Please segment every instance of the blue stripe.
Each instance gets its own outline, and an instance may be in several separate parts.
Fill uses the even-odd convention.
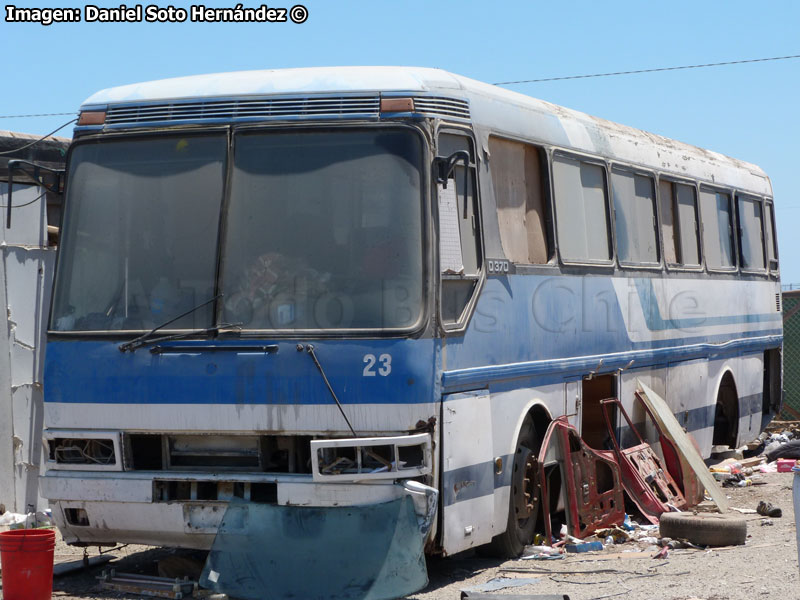
[[[503,470],[498,475],[495,471],[495,463],[491,461],[463,467],[444,472],[441,493],[445,506],[493,494],[494,490],[511,484],[511,479],[514,455],[503,455]]]
[[[703,317],[679,319],[664,319],[661,314],[653,284],[653,280],[648,278],[635,278],[634,281],[648,329],[652,331],[660,331],[676,329],[685,329],[703,326],[718,326],[735,324],[773,322],[782,322],[782,316],[780,312],[712,317]]]
[[[442,383],[446,392],[464,386],[485,387],[491,383],[535,376],[551,375],[554,380],[561,379],[565,376],[583,374],[596,369],[601,360],[603,361],[599,372],[610,372],[627,365],[632,359],[637,368],[654,364],[700,359],[723,355],[760,351],[781,345],[782,335],[772,335],[753,339],[739,339],[720,344],[706,343],[688,346],[641,350],[602,355],[586,356],[571,358],[521,362],[508,364],[484,366],[447,371],[442,373]]]
[[[179,344],[186,353],[152,354],[147,347],[125,353],[118,351],[119,341],[101,340],[51,340],[47,343],[44,378],[45,402],[72,403],[133,404],[145,407],[149,404],[177,404],[192,405],[215,404],[240,405],[330,405],[333,400],[320,373],[307,352],[297,352],[295,341],[275,340],[251,340],[184,341]],[[374,404],[416,405],[435,403],[434,339],[379,339],[322,339],[313,341],[317,355],[340,402],[345,405]],[[193,345],[235,346],[239,348],[253,343],[253,352],[198,352],[191,349]],[[272,343],[278,346],[277,352],[266,354],[261,348]],[[412,422],[397,425],[402,429],[415,427]]]

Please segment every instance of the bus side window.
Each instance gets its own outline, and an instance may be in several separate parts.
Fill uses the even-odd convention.
[[[459,150],[466,150],[470,156],[470,164],[467,174],[467,186],[466,195],[464,188],[465,176],[463,162],[457,165],[448,184],[449,190],[439,189],[439,195],[455,191],[455,214],[444,215],[440,208],[440,235],[447,224],[442,221],[448,218],[457,219],[461,253],[461,264],[459,273],[452,268],[446,269],[443,261],[441,279],[441,318],[445,326],[452,326],[459,323],[477,285],[482,261],[480,243],[479,217],[477,204],[475,155],[473,142],[469,137],[452,133],[441,133],[438,138],[437,155],[448,156]],[[448,262],[454,262],[451,256]]]
[[[765,260],[763,232],[763,213],[761,199],[737,194],[737,205],[739,221],[738,238],[742,269],[763,270],[767,267]]]
[[[770,271],[777,271],[779,267],[778,261],[776,241],[774,226],[774,222],[773,203],[768,201],[765,205],[766,209],[765,213],[766,217],[764,225],[766,234],[766,242],[768,263]]]
[[[552,256],[547,233],[547,223],[549,219],[545,182],[546,172],[546,159],[542,149],[532,145],[491,136],[489,140],[490,162],[502,246],[506,257],[512,262],[522,264],[547,264]]]
[[[701,188],[700,195],[700,201],[704,247],[706,262],[710,269],[728,269],[735,268],[736,264],[733,242],[733,218],[730,194],[710,189]]]
[[[611,245],[610,241],[605,168],[601,165],[564,156],[556,155],[553,159],[553,172],[558,242],[562,260],[572,262],[606,262],[612,258]]]
[[[660,210],[662,226],[662,235],[664,243],[664,254],[667,265],[697,267],[700,263],[696,190],[693,186],[661,179],[659,183]]]
[[[617,253],[621,264],[659,264],[659,255],[657,241],[655,211],[655,190],[654,181],[652,177],[614,168],[611,174],[614,207]]]

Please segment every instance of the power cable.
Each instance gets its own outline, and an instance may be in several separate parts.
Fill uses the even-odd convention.
[[[635,74],[669,71],[713,67],[731,65],[772,61],[795,59],[800,58],[800,55],[786,56],[750,59],[713,63],[667,67],[614,72],[578,75],[546,78],[513,81],[499,82],[494,83],[493,85],[512,85],[526,83],[533,83],[579,79],[604,77]]]
[[[0,155],[4,155],[11,154],[24,150],[37,144],[69,125],[77,121],[77,118],[69,121],[58,128],[49,133],[42,137],[18,148],[6,151],[0,152]]]
[[[57,116],[70,116],[75,114],[75,112],[60,112],[58,113],[52,113],[30,114],[8,115],[0,115],[0,119],[7,118],[21,118],[34,117]]]
[[[46,196],[47,192],[45,192],[40,195],[32,200],[27,202],[23,204],[17,205],[12,206],[12,209],[15,209],[30,205],[37,201],[45,196]],[[0,208],[7,208],[7,205],[4,205],[0,204]]]

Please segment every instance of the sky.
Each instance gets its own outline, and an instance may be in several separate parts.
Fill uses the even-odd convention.
[[[305,23],[132,23],[10,23],[0,14],[0,46],[5,60],[0,95],[0,129],[44,135],[71,119],[67,116],[11,118],[7,115],[74,112],[92,93],[107,87],[176,76],[252,69],[348,65],[407,65],[437,67],[489,83],[794,55],[800,54],[800,3],[793,0],[752,2],[739,0],[648,2],[603,2],[575,0],[569,2],[442,0],[301,0],[308,11]],[[755,163],[766,171],[773,183],[783,284],[800,284],[800,197],[792,189],[800,127],[797,111],[800,92],[800,59],[711,68],[515,85],[509,89]],[[80,8],[84,17],[86,3],[37,4],[21,1],[14,6],[29,8],[61,7]],[[215,0],[206,7],[233,8],[237,3]],[[278,0],[269,7],[292,9],[294,1]],[[119,7],[119,3],[96,3],[99,7]],[[174,2],[171,6],[188,8],[191,4]],[[71,136],[71,125],[59,133]],[[152,4],[166,9],[167,1]],[[261,6],[247,0],[245,7]]]

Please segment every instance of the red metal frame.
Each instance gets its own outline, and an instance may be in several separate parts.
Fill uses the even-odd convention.
[[[687,507],[686,499],[669,471],[663,467],[661,461],[648,443],[644,442],[618,398],[608,398],[600,401],[603,411],[604,417],[621,471],[623,485],[627,493],[636,503],[642,512],[652,523],[657,524],[660,514],[671,511],[670,506],[682,510]],[[615,405],[623,416],[639,443],[632,447],[621,449],[615,435],[608,409],[609,405]]]
[[[547,486],[546,468],[554,466],[546,464],[545,458],[550,445],[554,440],[559,444],[556,455],[566,492],[566,505],[567,527],[570,535],[581,538],[591,535],[595,530],[622,523],[625,515],[623,490],[620,468],[615,459],[607,453],[595,450],[586,445],[574,427],[569,423],[565,415],[552,421],[545,434],[539,455],[539,476],[546,535],[548,540],[552,539],[552,527],[550,517],[550,499]],[[609,469],[604,473],[598,473],[598,466]],[[602,492],[599,485],[603,486]]]

